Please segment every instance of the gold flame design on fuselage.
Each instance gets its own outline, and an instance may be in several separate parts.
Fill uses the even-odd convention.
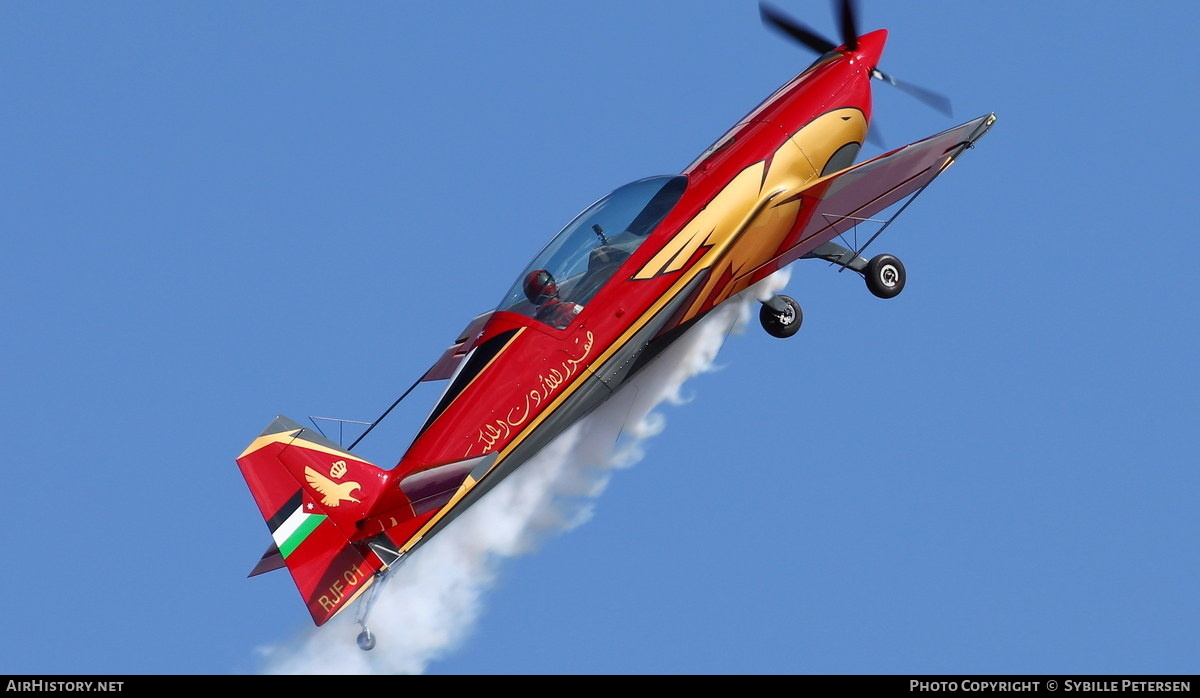
[[[755,162],[742,170],[635,275],[635,279],[647,279],[681,270],[700,249],[705,252],[690,271],[694,274],[717,266],[682,319],[687,320],[750,286],[752,272],[778,255],[780,246],[794,226],[801,211],[799,193],[816,183],[835,154],[848,144],[861,144],[866,136],[867,120],[858,108],[846,107],[827,112],[817,117],[784,141],[769,158]]]

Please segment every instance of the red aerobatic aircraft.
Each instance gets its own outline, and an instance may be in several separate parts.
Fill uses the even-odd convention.
[[[597,407],[650,360],[721,303],[796,260],[814,257],[860,273],[875,296],[892,298],[905,286],[904,266],[889,254],[867,259],[835,240],[872,216],[903,202],[879,232],[920,192],[980,138],[996,120],[992,113],[855,165],[872,113],[871,78],[881,79],[945,109],[941,97],[891,78],[877,68],[887,35],[886,29],[858,35],[852,0],[839,6],[840,46],[767,5],[760,8],[764,22],[816,51],[820,57],[740,120],[679,174],[646,178],[618,188],[578,215],[520,273],[495,310],[475,317],[419,381],[447,381],[446,389],[407,451],[390,471],[365,461],[347,449],[280,415],[236,460],[275,541],[251,575],[287,566],[315,623],[322,626],[574,422]],[[763,303],[759,319],[768,333],[783,338],[796,332],[803,316],[795,300],[778,294]],[[360,616],[359,646],[370,650],[376,640]]]

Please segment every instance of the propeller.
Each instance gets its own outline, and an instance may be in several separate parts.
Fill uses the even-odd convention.
[[[858,45],[858,33],[855,18],[856,11],[853,0],[843,0],[840,4],[840,26],[843,43],[849,50],[853,51],[857,49]]]
[[[760,13],[764,21],[783,33],[793,38],[819,54],[827,53],[837,48],[836,44],[788,16],[766,3],[760,3]]]
[[[871,75],[897,88],[943,114],[952,118],[953,114],[950,99],[938,93],[916,85],[898,80],[874,67]]]
[[[819,54],[828,53],[838,48],[837,44],[767,3],[760,1],[760,14],[765,24],[795,40]],[[953,116],[950,101],[947,97],[928,89],[901,81],[882,71],[877,67],[872,67],[871,77],[881,80],[897,88],[947,116]],[[854,0],[840,0],[837,8],[842,44],[848,51],[855,51],[858,47],[857,13]]]

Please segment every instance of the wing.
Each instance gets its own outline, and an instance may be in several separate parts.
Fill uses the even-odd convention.
[[[851,229],[858,223],[918,192],[932,181],[987,132],[995,120],[995,114],[989,114],[938,134],[884,154],[821,180],[801,193],[803,209],[811,211],[804,224],[770,266],[776,270]]]

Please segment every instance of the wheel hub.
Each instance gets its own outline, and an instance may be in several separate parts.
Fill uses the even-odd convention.
[[[898,278],[898,271],[893,265],[887,265],[880,270],[880,278],[883,284],[889,287],[895,286]]]

